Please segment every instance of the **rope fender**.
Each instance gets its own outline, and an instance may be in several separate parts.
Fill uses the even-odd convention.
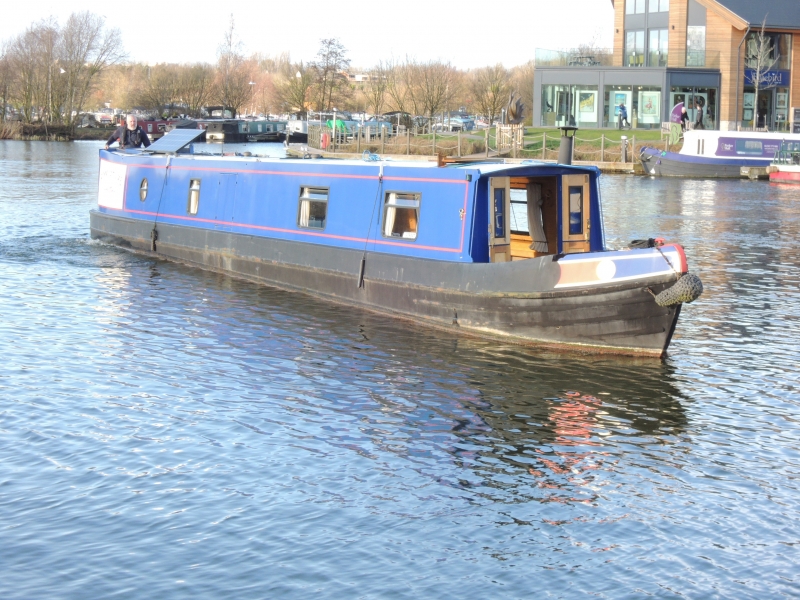
[[[691,273],[686,273],[672,286],[655,295],[650,288],[646,288],[654,297],[655,301],[659,306],[666,307],[682,303],[690,303],[699,298],[703,291],[703,285],[699,277]]]

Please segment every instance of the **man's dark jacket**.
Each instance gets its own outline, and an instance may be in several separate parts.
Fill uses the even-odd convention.
[[[109,146],[115,141],[120,141],[120,147],[131,148],[148,147],[151,143],[146,133],[142,129],[138,124],[135,130],[129,130],[125,124],[116,129],[114,133],[110,137],[107,142]]]

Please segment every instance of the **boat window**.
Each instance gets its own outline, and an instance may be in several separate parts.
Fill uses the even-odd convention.
[[[140,185],[140,193],[139,191],[140,199],[141,201],[145,201],[148,191],[148,180],[145,178],[143,178]]]
[[[298,214],[298,226],[305,228],[325,229],[327,206],[329,190],[327,188],[305,187],[301,187],[300,192]]]
[[[387,192],[385,196],[383,228],[383,236],[388,237],[398,237],[413,240],[417,238],[420,202],[420,194],[416,193],[394,192]]]
[[[583,186],[569,186],[569,234],[574,235],[583,233]]]
[[[510,192],[511,224],[511,234],[529,234],[528,215],[528,198],[526,189],[516,189],[512,188]]]
[[[196,215],[199,207],[200,187],[201,179],[191,179],[189,187],[188,205],[187,210],[189,214]]]

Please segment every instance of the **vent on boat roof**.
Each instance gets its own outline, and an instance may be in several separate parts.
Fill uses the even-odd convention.
[[[145,151],[153,153],[175,153],[197,140],[199,138],[205,135],[205,130],[201,129],[174,129],[150,145]]]

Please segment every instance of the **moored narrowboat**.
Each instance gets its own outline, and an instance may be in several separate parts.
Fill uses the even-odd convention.
[[[242,276],[265,283],[440,326],[513,341],[594,352],[663,356],[670,343],[683,303],[694,301],[702,289],[698,278],[689,273],[685,254],[680,245],[653,242],[637,249],[610,251],[605,244],[597,168],[547,164],[466,163],[441,166],[435,162],[376,160],[281,159],[193,154],[190,136],[169,134],[146,150],[100,151],[98,206],[91,214],[91,237],[134,250]]]
[[[692,130],[684,133],[683,144],[680,152],[672,152],[650,147],[643,147],[639,156],[645,175],[660,176],[718,178],[736,178],[752,176],[750,170],[761,169],[764,174],[784,140],[800,141],[800,135],[786,133]]]

